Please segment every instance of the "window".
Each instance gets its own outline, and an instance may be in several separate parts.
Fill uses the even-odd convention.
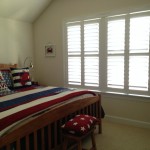
[[[68,79],[67,81],[68,85],[73,85],[85,87],[99,87],[99,19],[95,19],[93,20],[85,20],[81,22],[68,23],[67,26],[67,54],[68,58],[67,65],[68,63],[67,72]]]
[[[149,82],[150,71],[150,11],[144,11],[142,12],[135,12],[124,14],[110,16],[88,20],[82,20],[75,22],[67,22],[65,30],[66,36],[66,42],[65,60],[67,60],[65,64],[66,68],[65,70],[66,76],[65,75],[66,86],[73,87],[78,87],[91,89],[95,89],[100,91],[109,92],[119,92],[129,94],[150,95],[150,80]]]

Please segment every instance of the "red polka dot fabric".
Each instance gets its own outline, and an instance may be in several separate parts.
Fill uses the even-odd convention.
[[[95,124],[98,120],[97,118],[92,116],[81,114],[80,115],[76,115],[73,119],[70,119],[67,123],[62,126],[62,129],[67,132],[72,134],[79,135],[83,135],[87,133]]]

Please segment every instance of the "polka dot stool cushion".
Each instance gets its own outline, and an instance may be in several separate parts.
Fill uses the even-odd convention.
[[[92,116],[81,114],[80,115],[76,115],[73,119],[70,119],[67,123],[62,126],[62,129],[67,132],[72,134],[79,135],[83,135],[87,133],[88,133],[88,132],[95,124],[98,120],[98,119]]]

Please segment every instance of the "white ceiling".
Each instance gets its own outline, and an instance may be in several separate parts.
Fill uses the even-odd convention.
[[[48,6],[52,0],[0,0],[0,17],[5,18],[11,18],[11,19],[23,21],[28,22],[32,22],[43,12],[46,7],[48,7]]]

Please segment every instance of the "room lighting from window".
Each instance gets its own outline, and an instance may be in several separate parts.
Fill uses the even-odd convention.
[[[65,28],[66,45],[65,58],[67,60],[65,64],[66,67],[65,72],[66,73],[65,80],[66,86],[73,87],[78,87],[85,88],[107,92],[116,92],[128,94],[149,95],[150,97],[150,78],[149,80],[150,72],[150,11],[145,11],[135,12],[123,14],[112,15],[100,18],[94,18],[84,19],[77,22],[66,23]]]

